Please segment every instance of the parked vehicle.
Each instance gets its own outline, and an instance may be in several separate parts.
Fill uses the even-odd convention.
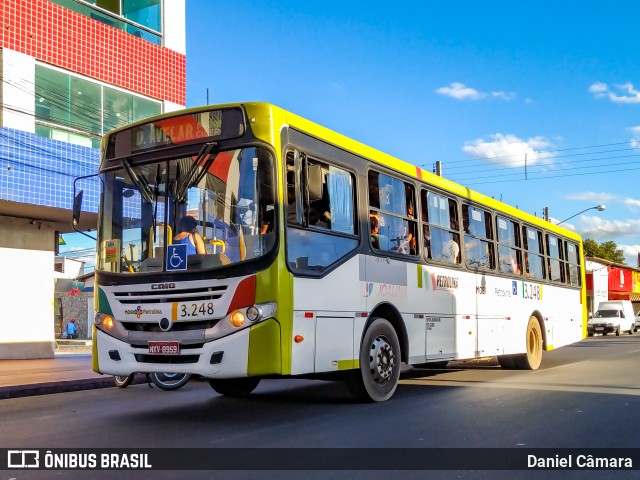
[[[177,390],[186,384],[189,381],[191,374],[173,373],[157,373],[153,373],[147,374],[150,381],[158,387],[164,390]],[[114,382],[118,388],[126,388],[132,382],[135,377],[135,374],[127,376],[114,376]]]
[[[596,332],[605,335],[609,333],[615,333],[617,337],[622,332],[627,332],[631,335],[634,331],[635,327],[635,317],[631,302],[627,300],[615,301],[600,302],[593,318],[589,319],[587,326],[588,335],[593,336]]]
[[[635,332],[637,332],[640,327],[640,311],[638,311],[635,316],[634,329]]]

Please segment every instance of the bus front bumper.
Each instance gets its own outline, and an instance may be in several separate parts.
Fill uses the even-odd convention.
[[[164,372],[196,374],[209,378],[235,378],[247,376],[248,366],[250,329],[247,328],[231,335],[209,342],[205,343],[197,348],[182,348],[177,355],[160,355],[150,353],[149,348],[137,348],[113,337],[97,329],[94,338],[94,363],[94,370],[103,374],[126,376],[135,373]]]

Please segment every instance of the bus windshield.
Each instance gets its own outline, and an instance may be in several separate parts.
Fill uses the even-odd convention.
[[[122,159],[121,166],[102,173],[101,213],[97,269],[114,273],[131,274],[172,270],[207,270],[251,260],[265,255],[275,244],[276,221],[275,190],[275,173],[273,156],[267,149],[256,147],[219,151],[214,151],[213,144],[206,144],[198,155],[137,165]],[[170,262],[168,252],[175,256],[175,249],[166,246],[185,244],[187,248]]]

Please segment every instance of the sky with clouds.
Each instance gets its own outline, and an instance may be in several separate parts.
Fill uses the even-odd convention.
[[[636,266],[640,243],[640,67],[637,59],[640,41],[637,31],[639,2],[623,1],[610,8],[571,2],[407,2],[349,1],[297,2],[187,0],[187,106],[225,102],[266,100],[397,157],[431,170],[436,161],[442,161],[444,176],[541,217],[545,206],[556,223],[586,209],[564,225],[599,241],[613,240],[623,249],[628,264]],[[590,207],[607,205],[602,213]]]

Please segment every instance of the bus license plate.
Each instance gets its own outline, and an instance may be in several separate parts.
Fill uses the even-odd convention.
[[[149,354],[164,355],[175,355],[179,354],[179,342],[175,341],[148,341],[148,348]]]

